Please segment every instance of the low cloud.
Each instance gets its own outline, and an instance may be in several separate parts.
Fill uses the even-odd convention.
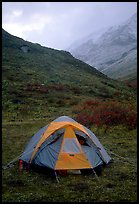
[[[126,19],[132,15],[137,12],[137,2],[2,2],[2,27],[8,32],[29,41],[33,42],[37,42],[45,46],[52,47],[58,49],[63,49],[67,47],[72,44],[76,40],[104,27],[114,25],[126,20]]]

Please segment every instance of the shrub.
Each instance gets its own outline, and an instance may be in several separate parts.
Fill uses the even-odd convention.
[[[24,89],[27,91],[39,91],[41,93],[48,93],[49,91],[47,87],[41,84],[27,84],[27,87]]]
[[[125,125],[129,128],[132,129],[136,128],[137,122],[137,114],[133,107],[128,105],[121,104],[120,102],[114,101],[97,101],[91,100],[89,101],[85,101],[82,105],[80,111],[77,115],[76,120],[84,125],[89,126],[93,124],[98,125],[96,126],[101,126],[105,125],[106,129],[107,128],[110,126],[118,125],[121,124]]]

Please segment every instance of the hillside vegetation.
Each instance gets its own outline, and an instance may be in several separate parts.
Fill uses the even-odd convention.
[[[137,197],[136,186],[136,130],[137,122],[136,99],[136,88],[115,80],[109,78],[92,67],[79,60],[75,59],[69,52],[61,51],[41,46],[41,45],[25,41],[9,34],[2,29],[2,164],[5,165],[21,154],[24,150],[31,137],[42,127],[46,125],[59,116],[66,115],[75,119],[90,128],[97,136],[105,147],[114,152],[118,153],[123,159],[118,158],[113,155],[113,163],[103,170],[102,176],[99,177],[99,181],[91,175],[70,175],[60,178],[60,183],[57,183],[55,178],[51,178],[50,175],[42,174],[32,171],[27,171],[19,172],[18,162],[11,168],[2,171],[2,199],[4,202],[21,201],[26,202],[45,201],[50,202],[61,201],[66,202],[113,201],[136,201]]]

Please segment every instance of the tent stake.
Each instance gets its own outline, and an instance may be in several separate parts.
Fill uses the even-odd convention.
[[[59,183],[59,182],[56,171],[54,169],[55,176],[58,183]]]
[[[93,169],[92,169],[94,174],[98,181],[99,181],[98,175],[97,175],[95,170]]]

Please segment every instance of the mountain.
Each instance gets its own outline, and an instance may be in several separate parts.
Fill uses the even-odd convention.
[[[89,35],[85,38],[77,42],[74,46],[72,45],[66,50],[71,51],[72,55],[81,60],[92,66],[96,67],[98,70],[110,77],[116,79],[127,79],[131,77],[135,77],[136,79],[137,71],[137,14],[134,14],[132,17],[125,22],[117,26],[115,26],[103,29]]]
[[[38,44],[29,42],[17,37],[10,34],[3,30],[2,31],[2,39],[3,61],[3,68],[4,74],[3,76],[4,78],[7,71],[7,67],[11,67],[8,70],[13,71],[11,78],[14,72],[18,71],[20,75],[22,74],[27,76],[23,79],[28,83],[30,82],[30,75],[34,73],[34,72],[38,72],[38,75],[36,79],[41,81],[41,83],[53,83],[51,82],[59,83],[64,82],[62,83],[66,83],[70,82],[76,85],[81,84],[79,77],[84,78],[80,75],[88,74],[90,77],[90,75],[102,77],[105,77],[105,75],[99,72],[99,71],[83,62],[73,57],[69,52],[56,50],[50,48],[44,47]],[[76,76],[78,72],[80,72],[79,76]],[[46,74],[44,77],[44,73]],[[76,69],[76,74],[75,72]]]
[[[66,113],[68,115],[74,105],[79,103],[84,100],[95,99],[99,99],[103,100],[108,99],[117,99],[121,100],[129,98],[133,99],[135,97],[133,89],[118,81],[110,78],[91,66],[72,56],[69,52],[56,50],[42,46],[36,43],[29,42],[10,34],[4,30],[2,30],[2,108],[4,112],[3,116],[4,120],[14,120],[18,117],[21,117],[21,119],[29,117],[48,117],[52,112],[55,117]]]

